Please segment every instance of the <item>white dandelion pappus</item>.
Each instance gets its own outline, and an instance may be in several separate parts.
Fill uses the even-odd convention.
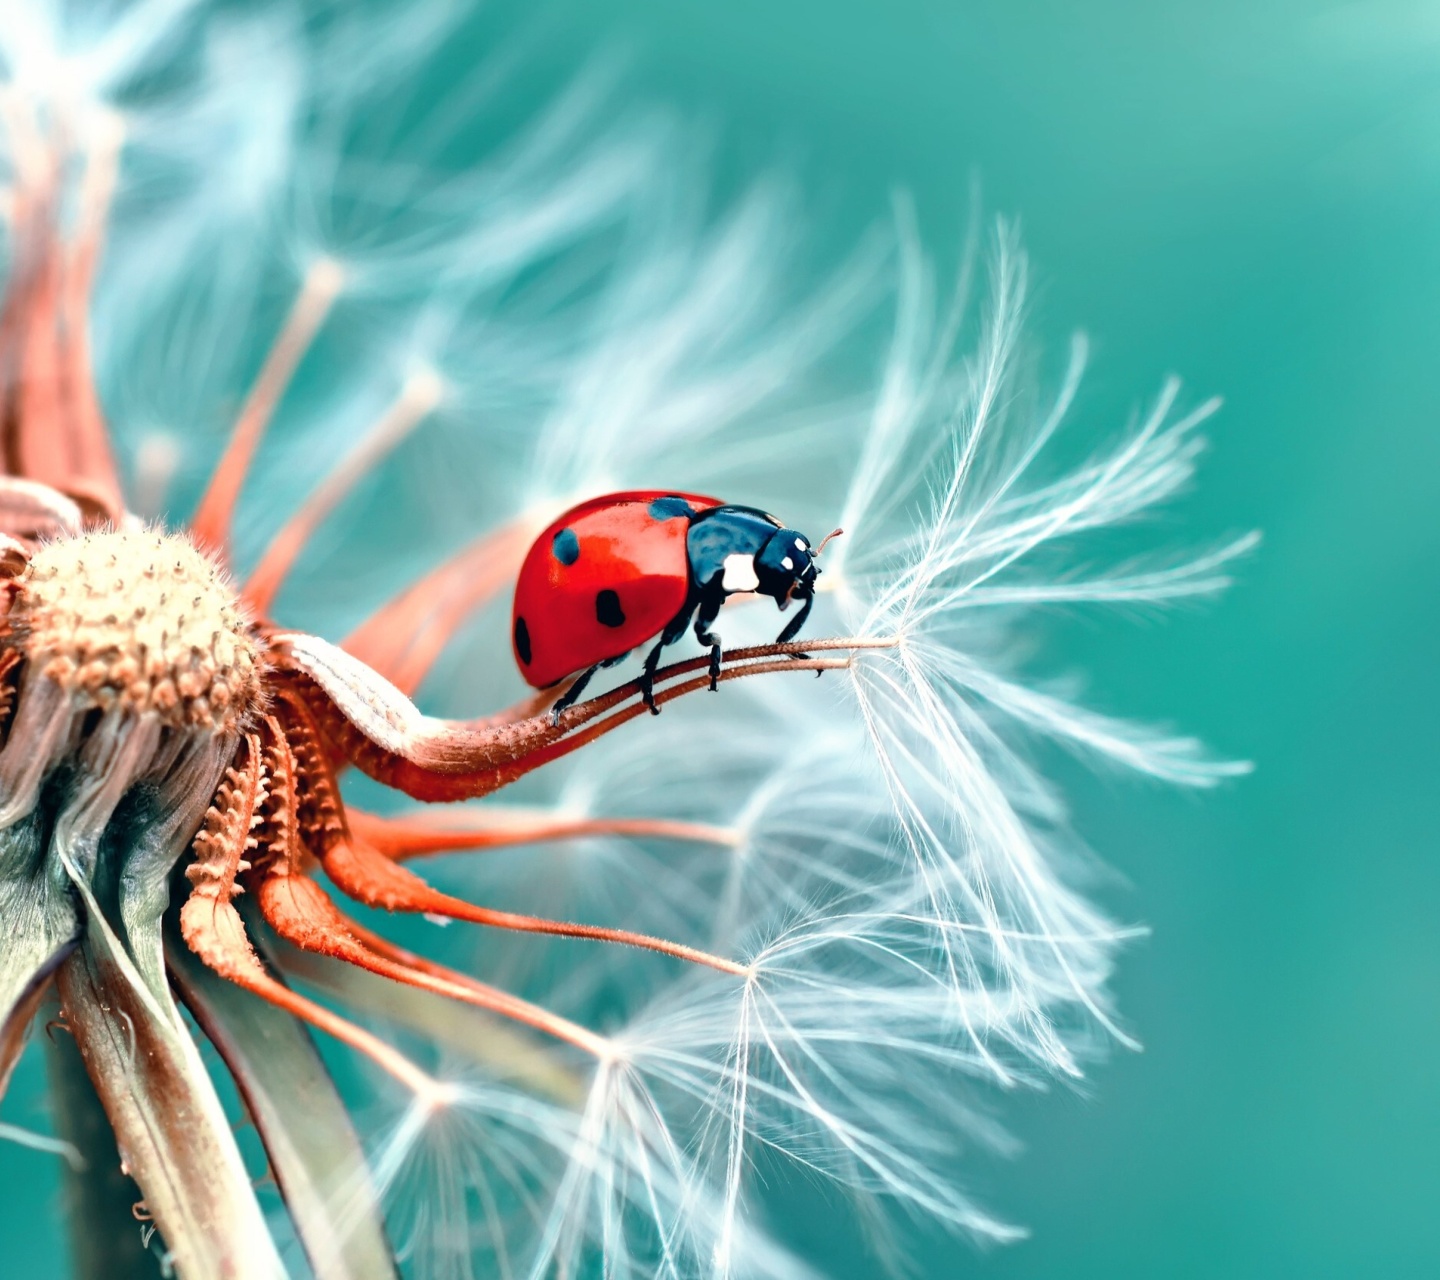
[[[422,1275],[805,1277],[817,1266],[786,1229],[767,1171],[784,1169],[850,1197],[881,1258],[903,1267],[907,1217],[997,1241],[1017,1235],[963,1185],[965,1147],[1007,1143],[989,1112],[988,1089],[1078,1075],[1117,1029],[1105,988],[1117,946],[1129,935],[1077,890],[1063,804],[1027,749],[1040,737],[1182,786],[1209,786],[1244,767],[1209,760],[1195,741],[1121,723],[1035,685],[1000,658],[1030,611],[1055,605],[1158,604],[1219,591],[1248,537],[1196,556],[1077,576],[1069,570],[1079,538],[1139,518],[1189,482],[1212,401],[1182,412],[1174,384],[1116,441],[1070,469],[1047,466],[1047,448],[1070,416],[1088,352],[1077,338],[1052,403],[1035,410],[1022,329],[1028,266],[1010,227],[996,227],[979,319],[971,302],[981,251],[968,247],[952,295],[942,294],[902,202],[891,257],[872,239],[824,288],[795,289],[780,230],[795,220],[782,188],[763,183],[727,213],[709,215],[654,116],[616,117],[597,79],[583,79],[491,161],[448,172],[438,158],[497,83],[438,108],[416,132],[364,129],[367,112],[389,121],[450,31],[440,4],[301,19],[283,7],[226,19],[203,5],[151,1],[74,26],[68,9],[32,4],[0,21],[10,92],[40,102],[62,90],[69,119],[125,122],[126,171],[94,312],[101,385],[122,445],[140,460],[157,431],[182,444],[182,485],[244,394],[269,334],[297,335],[273,394],[283,475],[249,503],[238,532],[243,560],[341,456],[325,565],[300,563],[293,595],[335,580],[335,560],[364,560],[363,590],[414,565],[375,558],[343,496],[390,449],[378,517],[420,526],[415,562],[491,520],[532,520],[572,496],[664,482],[776,502],[817,438],[849,487],[789,493],[783,519],[808,530],[846,529],[826,551],[809,652],[855,655],[826,677],[734,682],[550,768],[531,793],[555,819],[614,819],[609,833],[441,868],[474,899],[654,934],[730,959],[741,973],[697,969],[639,950],[497,933],[470,945],[469,970],[550,1011],[519,1032],[495,1021],[457,1053],[416,993],[402,1009],[318,964],[292,971],[409,1030],[448,1085],[373,1126],[368,1145],[402,1253]],[[868,410],[825,360],[872,310],[893,268],[895,335]],[[778,625],[768,609],[732,607],[721,616],[726,639],[768,640]],[[312,341],[326,387],[285,386]],[[145,88],[170,59],[187,71],[167,98]],[[507,807],[489,801],[462,809],[478,822],[504,820]],[[418,451],[426,440],[451,473],[439,478]],[[666,839],[663,821],[689,825],[687,839]],[[423,484],[431,511],[403,501]]]
[[[961,320],[919,316],[936,294],[902,221],[901,331],[869,432],[852,443],[859,464],[846,512],[848,556],[826,566],[838,628],[876,641],[831,688],[736,688],[725,708],[680,708],[568,771],[555,797],[566,813],[647,812],[712,824],[731,834],[712,848],[595,841],[513,864],[545,902],[556,892],[645,929],[745,958],[751,976],[738,987],[706,974],[656,986],[647,957],[613,957],[611,975],[629,963],[632,993],[654,989],[607,1037],[614,1060],[597,1067],[560,1199],[551,1206],[533,1272],[584,1270],[587,1246],[613,1258],[622,1246],[637,1274],[799,1274],[801,1260],[753,1252],[766,1227],[749,1177],[755,1154],[780,1150],[852,1193],[998,1240],[1015,1235],[955,1185],[955,1154],[964,1139],[1004,1145],[979,1093],[962,1101],[958,1082],[1037,1083],[1054,1071],[1076,1076],[1115,1027],[1105,987],[1116,947],[1136,931],[1115,925],[1065,881],[1072,855],[1060,800],[1026,757],[1025,738],[1047,736],[1158,779],[1203,787],[1246,769],[1206,758],[1198,743],[1119,722],[1027,685],[990,659],[1027,608],[1054,603],[1163,602],[1222,589],[1228,563],[1254,544],[1249,536],[1186,561],[1126,566],[1082,581],[1031,567],[1074,536],[1130,520],[1177,492],[1190,479],[1198,445],[1193,431],[1215,404],[1175,415],[1176,385],[1111,449],[1060,475],[1031,481],[1074,399],[1086,353],[1079,338],[1054,403],[1031,418],[1015,411],[1026,264],[1008,227],[995,235],[989,308],[967,357],[952,355]],[[753,639],[772,625],[765,610],[723,621]],[[640,1261],[628,1256],[634,1233],[665,1243]],[[743,469],[743,438],[718,466]],[[636,1115],[655,1128],[637,1150]]]

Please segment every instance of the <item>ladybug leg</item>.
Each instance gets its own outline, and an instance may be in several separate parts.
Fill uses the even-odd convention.
[[[701,644],[710,647],[709,667],[710,685],[711,691],[717,691],[723,653],[721,640],[716,634],[710,631],[710,625],[715,621],[724,598],[722,593],[708,594],[702,601],[694,625],[695,635]]]
[[[808,618],[814,603],[814,595],[805,596],[799,612],[788,622],[779,635],[775,643],[780,644],[789,643],[799,632]],[[806,659],[808,655],[801,653],[795,653],[793,657],[799,659]]]
[[[687,602],[686,606],[665,628],[656,644],[646,657],[641,678],[641,692],[643,701],[654,716],[660,714],[660,709],[655,699],[654,684],[663,648],[672,644],[682,636],[689,625],[694,608],[693,602]]]
[[[550,713],[550,721],[552,726],[557,724],[561,714],[576,702],[590,680],[603,664],[597,664],[583,672],[566,692],[552,707]]]
[[[775,643],[780,644],[789,643],[802,628],[809,615],[814,603],[814,595],[805,596],[802,606],[796,616],[783,628]],[[793,660],[809,660],[810,655],[802,652],[797,652],[790,655]],[[824,672],[817,669],[816,674],[818,679]]]
[[[646,656],[640,684],[642,699],[646,707],[648,707],[652,715],[660,715],[660,709],[655,701],[654,684],[662,652],[666,645],[666,640],[662,637]]]

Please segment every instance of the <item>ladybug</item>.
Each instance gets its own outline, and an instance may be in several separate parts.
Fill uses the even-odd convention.
[[[544,530],[528,552],[518,576],[512,619],[513,650],[522,675],[534,688],[543,689],[579,672],[579,677],[552,709],[552,719],[571,706],[599,668],[616,664],[640,644],[659,637],[645,659],[641,690],[646,705],[658,715],[653,687],[662,649],[681,638],[693,620],[695,636],[710,649],[710,689],[717,688],[722,652],[721,639],[710,630],[726,597],[752,592],[774,598],[782,611],[796,598],[802,606],[775,641],[784,644],[799,632],[812,609],[819,551],[806,537],[759,509],[723,503],[712,497],[666,491],[628,491],[594,498],[571,508]]]

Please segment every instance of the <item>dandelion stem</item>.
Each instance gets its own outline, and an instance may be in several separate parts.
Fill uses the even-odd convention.
[[[548,810],[469,809],[460,814],[445,814],[440,822],[431,814],[418,814],[413,817],[388,817],[366,813],[347,805],[347,820],[354,835],[395,861],[452,851],[508,848],[516,845],[607,836],[670,840],[731,846],[741,842],[740,832],[731,827],[669,819],[593,817],[570,817]]]
[[[543,524],[523,517],[483,535],[382,606],[343,641],[342,647],[404,692],[412,695],[459,627],[512,581],[528,548]]]
[[[720,681],[740,678],[747,675],[787,671],[844,669],[850,665],[849,660],[807,660],[806,654],[813,652],[842,652],[894,648],[900,643],[898,637],[864,638],[838,637],[739,648],[726,653],[726,664],[719,676]],[[641,681],[636,679],[579,704],[562,714],[559,724],[563,732],[584,724],[641,692]],[[660,668],[655,677],[656,688],[688,674],[708,670],[710,659],[706,655]],[[657,705],[708,685],[708,674],[704,683],[688,682],[680,689],[673,689],[656,695]],[[630,715],[639,714],[639,707],[632,709]]]
[[[111,519],[117,519],[124,510],[119,478],[94,382],[88,327],[90,297],[103,247],[107,222],[118,178],[120,152],[124,141],[124,127],[118,116],[107,114],[94,127],[96,137],[88,152],[80,196],[79,225],[66,262],[60,312],[71,402],[69,418],[73,472],[64,488],[73,493],[78,492],[98,504]]]
[[[417,799],[431,802],[482,797],[640,714],[645,705],[639,702],[582,731],[576,731],[641,693],[639,680],[571,708],[556,720],[545,714],[516,719],[503,715],[476,721],[452,721],[425,716],[399,691],[347,653],[312,636],[277,631],[269,636],[272,655],[279,665],[303,677],[306,689],[326,696],[310,705],[333,749],[370,776]],[[737,649],[718,679],[727,681],[755,674],[846,669],[854,657],[810,657],[798,642]],[[706,668],[705,677],[660,691],[658,704],[710,685],[707,659],[695,659],[660,670],[658,685]],[[844,650],[891,647],[899,642],[893,638],[826,640],[805,647]]]
[[[348,896],[367,905],[395,911],[423,912],[507,930],[608,942],[649,950],[737,976],[749,972],[744,965],[676,942],[636,932],[556,920],[481,907],[433,889],[428,883],[359,841],[340,840],[321,855],[322,865],[335,884]]]
[[[78,1280],[158,1280],[162,1273],[158,1258],[145,1249],[130,1211],[141,1195],[137,1186],[124,1172],[109,1119],[90,1080],[72,1035],[65,1033],[41,1037],[57,1133],[80,1153],[80,1167],[68,1163],[64,1176],[72,1275]],[[45,1017],[55,1017],[59,1007],[52,1003]]]
[[[603,1060],[611,1056],[610,1044],[604,1037],[547,1009],[411,952],[360,926],[352,924],[351,931],[355,938],[375,954],[416,973],[428,975],[469,993],[466,1002],[543,1032]],[[454,998],[454,992],[441,992]]]
[[[166,967],[179,995],[230,1071],[267,1153],[269,1165],[318,1280],[365,1276],[378,1280],[397,1280],[375,1189],[358,1135],[307,1028],[286,1012],[217,975],[171,930],[165,940]]]
[[[530,1023],[596,1054],[604,1042],[588,1031],[486,985],[470,982],[434,964],[419,966],[389,958],[388,945],[344,916],[318,883],[302,876],[273,876],[259,885],[259,905],[267,923],[282,939],[303,950],[341,960],[392,980]],[[380,944],[378,949],[370,945],[371,940]]]
[[[373,1034],[267,976],[217,970],[222,976],[363,1054],[419,1098],[433,1097],[443,1092],[443,1085],[424,1072],[401,1053]]]
[[[440,401],[442,389],[439,377],[428,371],[411,376],[390,406],[368,430],[358,445],[319,485],[272,540],[242,590],[243,597],[257,615],[267,614],[274,596],[315,531],[351,489],[428,416]]]
[[[843,670],[850,666],[850,658],[826,659],[797,658],[753,661],[726,667],[719,673],[718,682],[723,683],[753,675],[785,672]],[[557,758],[646,712],[648,708],[643,702],[632,704],[577,733],[567,735],[555,744],[546,760]],[[708,669],[704,675],[672,685],[655,693],[656,706],[662,706],[680,697],[710,687]],[[575,725],[585,724],[638,691],[625,686],[615,692],[619,697],[610,695],[582,704],[573,710],[583,712],[597,704],[603,704],[576,719]],[[669,678],[708,667],[708,659],[697,659],[692,662],[677,664]],[[561,727],[568,732],[571,727],[562,716]]]
[[[310,268],[283,328],[270,351],[233,428],[229,442],[190,523],[193,536],[202,545],[220,553],[226,553],[235,506],[263,434],[298,365],[315,338],[343,284],[343,272],[336,262],[324,257]]]
[[[114,117],[95,127],[78,195],[77,229],[70,245],[61,244],[59,231],[60,175],[70,160],[66,138],[58,125],[41,133],[33,114],[12,98],[5,103],[4,121],[17,172],[10,242],[10,277],[0,329],[0,364],[4,364],[10,401],[6,431],[7,471],[44,483],[84,502],[93,514],[115,521],[124,509],[115,462],[93,382],[89,351],[86,312],[114,185],[122,131]]]

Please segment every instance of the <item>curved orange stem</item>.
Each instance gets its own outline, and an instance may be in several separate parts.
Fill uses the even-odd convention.
[[[631,931],[561,921],[481,907],[433,889],[426,881],[354,839],[337,841],[320,855],[323,867],[334,883],[348,896],[364,904],[392,911],[432,914],[508,930],[614,943],[649,950],[734,975],[747,974],[747,966],[690,946]]]
[[[414,693],[453,636],[468,619],[514,580],[525,555],[544,522],[522,517],[480,537],[385,604],[343,641],[341,646],[408,695]]]
[[[243,587],[242,596],[255,614],[265,615],[281,585],[315,531],[359,480],[396,446],[437,406],[441,395],[441,383],[436,375],[423,373],[410,377],[392,404],[373,425],[356,448],[318,486],[272,540]]]
[[[313,342],[343,284],[343,271],[332,259],[321,259],[309,269],[283,328],[270,351],[233,428],[228,444],[189,525],[196,541],[218,554],[227,554],[234,510],[258,446],[273,414],[299,364]]]
[[[347,820],[351,830],[360,840],[396,862],[425,855],[464,850],[494,849],[524,844],[604,836],[662,839],[731,846],[739,842],[739,834],[733,828],[681,820],[630,818],[569,818],[540,811],[505,812],[488,809],[466,810],[469,825],[458,825],[448,813],[444,823],[428,815],[389,817],[367,813],[347,805]]]

